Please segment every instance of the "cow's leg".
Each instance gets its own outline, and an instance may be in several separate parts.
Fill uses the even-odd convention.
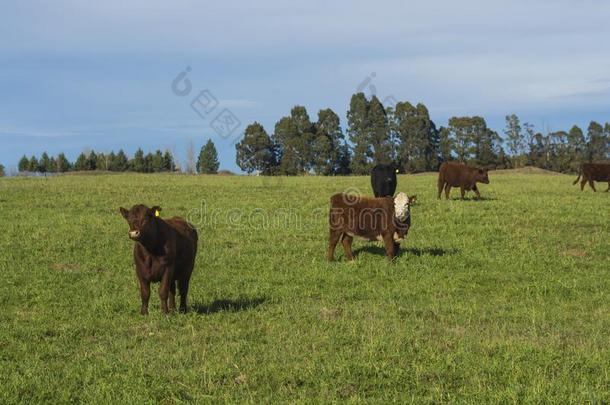
[[[150,282],[146,280],[140,279],[139,280],[140,285],[141,301],[141,314],[143,315],[147,315],[148,313],[148,306],[150,295]]]
[[[437,187],[438,189],[438,199],[442,198],[441,197],[442,192],[445,185],[445,182],[439,178]]]
[[[170,283],[169,293],[168,302],[169,311],[175,311],[176,307],[175,297],[176,293],[176,281],[172,280]]]
[[[465,194],[465,189],[463,185],[460,186],[461,200],[464,200]]]
[[[169,274],[172,273],[169,269],[166,269],[160,284],[159,290],[159,294],[161,305],[162,312],[166,314],[168,313],[168,301],[170,289],[170,281],[173,277]]]
[[[334,260],[334,256],[335,248],[341,236],[341,232],[333,230],[331,230],[329,236],[329,242],[327,252],[327,257],[326,257],[328,261],[332,261]]]
[[[387,234],[383,236],[385,247],[388,260],[392,261],[394,259],[395,255],[395,243],[391,234]]]
[[[399,251],[400,247],[400,243],[396,242],[394,242],[394,256],[398,256]]]
[[[596,191],[594,184],[594,181],[592,180],[590,180],[588,181],[590,186],[593,190],[595,193]]]
[[[347,234],[343,234],[342,240],[342,244],[344,248],[344,252],[345,256],[348,261],[353,261],[354,259],[352,251],[351,246],[353,239],[353,237]]]
[[[180,295],[180,306],[179,310],[184,313],[187,312],[187,297],[189,286],[189,279],[187,278],[183,278],[178,281],[178,287]]]
[[[587,180],[583,175],[583,177],[580,184],[581,191],[584,191],[584,187],[587,182]]]
[[[478,199],[482,198],[481,197],[480,193],[476,185],[476,183],[473,187],[473,191],[475,192],[477,200]]]
[[[451,186],[447,183],[445,186],[445,194],[447,201],[449,198],[451,188]]]

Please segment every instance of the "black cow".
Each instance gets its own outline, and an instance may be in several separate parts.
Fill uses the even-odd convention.
[[[397,181],[396,174],[398,171],[396,165],[392,164],[377,164],[371,171],[371,182],[375,198],[386,197],[393,197],[397,186]]]

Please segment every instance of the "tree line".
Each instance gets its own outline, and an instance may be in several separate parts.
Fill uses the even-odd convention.
[[[236,146],[236,164],[247,173],[257,172],[266,175],[295,175],[313,172],[321,175],[368,174],[374,164],[395,162],[405,172],[435,171],[443,161],[455,160],[491,169],[522,167],[528,165],[561,172],[573,172],[584,161],[601,161],[610,158],[610,124],[590,123],[586,133],[576,125],[568,131],[537,132],[530,123],[522,123],[515,114],[507,116],[503,136],[488,127],[485,119],[479,116],[451,117],[446,126],[439,127],[431,120],[427,107],[421,103],[414,105],[404,100],[386,108],[375,95],[369,99],[362,93],[356,93],[351,97],[345,134],[341,128],[339,116],[331,109],[319,110],[316,122],[312,122],[304,106],[294,106],[288,115],[277,121],[271,136],[258,121],[248,125],[243,138]]]
[[[109,153],[90,151],[81,153],[74,162],[70,162],[64,153],[60,153],[56,156],[49,156],[45,151],[38,159],[34,154],[29,158],[24,155],[18,163],[18,172],[41,173],[63,173],[73,171],[102,171],[123,172],[127,171],[145,173],[173,172],[180,170],[171,151],[166,149],[163,153],[160,149],[146,154],[139,147],[131,158],[121,149],[116,154],[113,150]],[[218,155],[213,142],[209,140],[201,149],[196,165],[197,172],[211,174],[217,172],[219,167]]]

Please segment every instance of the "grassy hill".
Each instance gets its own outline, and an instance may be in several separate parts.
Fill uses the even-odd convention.
[[[272,178],[236,176],[122,175],[0,179],[0,402],[122,402],[243,401],[259,403],[272,401],[325,402],[334,400],[419,402],[490,401],[565,402],[610,401],[610,195],[570,185],[574,176],[506,172],[490,174],[491,184],[479,186],[485,200],[458,200],[459,190],[453,189],[453,200],[436,200],[436,175],[400,176],[398,190],[419,196],[412,210],[413,226],[397,262],[387,263],[381,243],[355,242],[356,264],[345,263],[340,245],[337,263],[326,263],[328,198],[334,193],[348,190],[371,194],[367,177],[328,177]],[[139,316],[139,293],[133,267],[128,228],[117,209],[139,203],[162,205],[162,216],[185,215],[199,228],[200,247],[189,296],[191,311],[185,315],[162,316],[154,286],[149,317]]]

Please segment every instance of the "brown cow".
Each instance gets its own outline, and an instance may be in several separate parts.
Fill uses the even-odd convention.
[[[464,164],[453,162],[446,162],[440,165],[438,183],[438,198],[440,199],[444,187],[446,199],[449,199],[449,196],[451,187],[460,187],[461,195],[461,199],[464,199],[465,191],[473,190],[478,198],[481,198],[479,191],[475,183],[480,182],[489,185],[488,171],[483,169],[469,166]]]
[[[610,191],[610,163],[583,163],[580,169],[579,174],[577,178],[573,183],[573,185],[577,183],[582,176],[580,187],[582,192],[584,189],[584,185],[588,182],[593,191],[596,192],[594,181],[608,181],[608,188],[606,192]]]
[[[148,306],[151,282],[161,282],[159,289],[162,310],[165,314],[170,310],[175,310],[176,282],[180,293],[180,312],[187,312],[187,296],[190,278],[194,265],[197,248],[198,235],[194,227],[181,218],[175,217],[164,220],[159,217],[160,207],[156,206],[149,208],[142,204],[133,206],[129,211],[121,207],[120,212],[129,224],[129,237],[136,242],[133,251],[136,274],[139,280],[141,296],[141,314],[148,314]]]
[[[336,194],[331,197],[330,202],[329,225],[330,230],[327,260],[333,262],[335,247],[341,238],[347,261],[354,261],[351,245],[354,235],[370,241],[379,240],[384,242],[387,256],[390,261],[398,254],[400,243],[406,236],[411,224],[410,207],[416,199],[416,196],[409,197],[404,193],[398,193],[395,198],[389,197],[377,198],[365,197],[343,194]]]

